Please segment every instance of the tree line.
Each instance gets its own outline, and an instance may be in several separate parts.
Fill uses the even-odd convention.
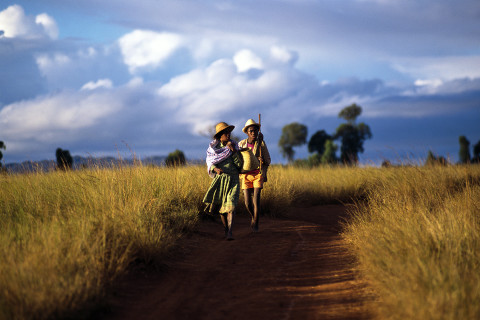
[[[56,159],[56,166],[57,170],[67,171],[73,169],[74,160],[71,155],[69,150],[65,150],[61,148],[57,148],[55,153]],[[183,152],[177,149],[173,152],[169,153],[164,162],[167,167],[183,166],[186,165],[186,158]],[[3,154],[1,150],[6,150],[6,144],[2,141],[0,141],[0,172],[6,172],[6,168],[2,164]]]
[[[466,136],[463,135],[459,137],[460,150],[459,151],[459,163],[465,164],[470,163],[480,163],[480,139],[473,147],[473,157],[471,156],[470,151],[470,143]]]
[[[358,123],[357,119],[362,112],[362,107],[354,103],[344,108],[339,112],[338,117],[343,119],[347,122],[339,125],[334,133],[330,134],[324,130],[320,130],[314,133],[308,142],[308,151],[313,154],[306,160],[300,160],[294,161],[294,156],[295,152],[293,148],[306,144],[307,140],[308,130],[306,126],[297,122],[292,123],[287,125],[282,128],[282,134],[278,143],[283,157],[287,158],[289,163],[304,164],[312,166],[323,164],[332,164],[341,163],[349,165],[356,165],[359,159],[358,154],[364,152],[363,144],[368,139],[372,139],[372,133],[370,127],[366,124],[362,122]],[[337,140],[340,142],[340,158],[336,154],[339,146],[333,142]]]
[[[362,114],[362,108],[354,103],[340,110],[338,117],[343,119],[347,122],[339,125],[334,133],[330,134],[323,130],[316,131],[311,137],[308,143],[308,151],[313,154],[306,159],[302,159],[294,160],[295,151],[293,148],[306,144],[307,140],[308,130],[306,126],[297,122],[292,123],[285,125],[282,129],[282,134],[278,143],[283,157],[287,159],[290,164],[305,166],[317,166],[321,164],[336,164],[340,163],[348,165],[354,165],[358,164],[358,154],[364,152],[363,144],[368,139],[372,139],[372,133],[370,127],[366,124],[362,122],[358,123],[357,118]],[[470,151],[470,141],[463,135],[459,137],[459,164],[480,163],[480,140],[473,146],[471,155]],[[425,161],[425,165],[447,165],[448,161],[445,157],[436,155],[430,150]],[[340,141],[340,157],[337,157],[338,146],[334,141]],[[381,166],[391,166],[390,162],[386,159]]]
[[[330,134],[323,130],[318,130],[313,134],[308,142],[308,151],[313,154],[306,159],[294,160],[295,151],[294,147],[302,146],[307,143],[308,129],[305,125],[295,122],[285,125],[282,129],[282,133],[278,143],[283,157],[287,159],[289,163],[300,165],[315,166],[322,164],[336,164],[340,163],[348,165],[354,165],[358,164],[358,154],[364,152],[363,144],[368,139],[372,139],[372,133],[370,127],[366,124],[362,122],[358,123],[357,118],[362,114],[362,107],[354,103],[345,107],[339,112],[338,117],[344,119],[346,122],[339,125],[336,129],[334,133]],[[473,147],[471,156],[470,149],[470,141],[463,135],[459,137],[460,150],[459,148],[459,164],[480,163],[480,139]],[[57,148],[56,153],[56,161],[58,170],[70,170],[73,166],[73,159],[68,150]],[[186,158],[183,151],[177,149],[173,152],[169,153],[165,160],[165,165],[169,167],[186,165]],[[446,165],[448,160],[444,157],[435,155],[432,151],[429,151],[425,162],[426,165],[440,164]],[[6,146],[4,142],[0,140],[0,170],[3,170],[1,161],[3,157],[2,150],[6,150]],[[340,157],[337,157],[338,146],[334,141],[340,141]],[[388,166],[388,160],[383,163]]]
[[[0,141],[0,171],[3,171],[2,163],[1,161],[3,157],[3,154],[1,150],[4,149],[5,151],[6,147],[6,146],[4,142],[2,141]]]

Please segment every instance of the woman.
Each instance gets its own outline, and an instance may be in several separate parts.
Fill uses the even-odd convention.
[[[239,176],[243,163],[237,143],[230,138],[231,133],[235,126],[223,122],[216,124],[214,139],[208,147],[206,160],[208,173],[213,179],[210,186],[205,195],[203,202],[207,204],[206,210],[212,213],[219,213],[224,227],[226,239],[233,240],[233,235],[232,230],[236,206],[238,202],[240,189],[239,182]]]
[[[258,157],[260,166],[252,171],[246,172],[240,175],[241,187],[244,191],[245,205],[252,218],[251,225],[253,232],[258,232],[259,225],[260,205],[260,199],[261,191],[265,182],[267,182],[267,171],[271,161],[268,149],[263,139],[263,135],[259,132],[260,128],[260,124],[255,122],[253,119],[249,119],[246,123],[242,131],[247,134],[248,138],[239,142],[239,148],[250,148],[255,156]]]

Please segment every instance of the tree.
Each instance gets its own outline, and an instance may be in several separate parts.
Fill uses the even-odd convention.
[[[352,105],[348,106],[341,110],[338,116],[343,119],[347,120],[348,123],[353,124],[355,123],[357,117],[361,114],[362,110],[362,108],[354,103]]]
[[[480,163],[480,139],[473,147],[473,155],[472,162],[479,163]]]
[[[319,155],[316,153],[315,153],[311,155],[306,159],[296,159],[290,164],[293,164],[294,167],[306,168],[310,168],[317,167],[321,164],[320,159],[320,155]]]
[[[369,126],[364,123],[356,124],[356,118],[360,115],[362,111],[361,107],[355,104],[346,107],[339,112],[339,117],[347,120],[347,123],[341,124],[337,129],[334,138],[341,140],[341,162],[348,164],[356,164],[358,161],[358,153],[363,153],[364,150],[363,145],[364,141],[371,138],[372,134]]]
[[[167,158],[165,160],[165,165],[168,167],[184,166],[186,163],[186,159],[184,153],[180,150],[177,149],[173,152],[168,154]]]
[[[1,161],[3,157],[3,155],[1,151],[1,149],[2,149],[6,150],[6,146],[4,142],[2,141],[0,141],[0,167],[2,167],[2,165]]]
[[[469,149],[470,143],[466,137],[462,135],[462,136],[459,137],[460,150],[459,151],[459,163],[464,164],[470,163],[471,158],[470,155],[470,151]]]
[[[62,150],[61,148],[57,148],[56,151],[56,156],[57,168],[65,171],[72,168],[73,166],[73,159],[68,150]]]
[[[298,146],[305,144],[308,131],[306,126],[296,122],[287,125],[282,128],[282,134],[278,144],[282,152],[282,156],[287,158],[290,164],[293,160],[295,152],[292,148]]]
[[[331,139],[329,139],[325,141],[324,151],[321,157],[321,163],[324,164],[333,164],[338,162],[338,160],[336,154],[338,147]]]
[[[382,162],[381,167],[386,168],[392,167],[392,163],[387,159],[384,159]]]
[[[429,150],[425,164],[427,166],[441,165],[443,166],[447,165],[447,161],[446,161],[445,157],[441,156],[435,156],[431,150]]]
[[[317,152],[321,156],[324,152],[326,140],[332,139],[332,137],[323,130],[319,130],[311,137],[308,143],[308,150],[310,153]]]

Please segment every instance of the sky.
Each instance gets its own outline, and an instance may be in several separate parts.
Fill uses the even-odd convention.
[[[395,162],[422,161],[429,150],[454,162],[458,161],[459,136],[465,135],[472,145],[480,141],[480,6],[479,0],[236,0],[174,1],[152,0],[41,0],[2,1],[0,5],[0,140],[6,144],[3,163],[54,159],[56,148],[68,149],[72,155],[139,157],[165,155],[177,149],[182,150],[188,159],[203,159],[210,139],[208,133],[217,122],[223,121],[236,126],[233,134],[241,138],[246,137],[241,129],[249,118],[257,119],[261,113],[262,130],[274,163],[285,163],[278,146],[283,126],[298,121],[308,127],[308,138],[321,129],[332,135],[343,120],[338,117],[340,110],[354,102],[363,108],[357,121],[370,125],[373,137],[365,142],[360,161],[364,164],[377,164],[386,159]],[[306,145],[295,148],[295,158],[309,157]]]

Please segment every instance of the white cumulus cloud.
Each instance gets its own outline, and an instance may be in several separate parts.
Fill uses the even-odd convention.
[[[35,20],[37,24],[42,26],[48,36],[53,39],[57,39],[59,34],[59,30],[56,23],[54,19],[45,13],[38,15]]]
[[[45,13],[40,14],[35,17],[26,15],[22,7],[18,5],[13,5],[0,12],[0,28],[3,32],[3,36],[10,38],[28,38],[26,39],[47,37],[55,40],[58,36],[58,28],[54,19]]]
[[[109,79],[99,79],[99,80],[95,82],[91,81],[82,86],[81,90],[94,90],[100,88],[104,88],[108,89],[113,88],[113,84],[111,80]]]
[[[202,132],[207,124],[224,119],[243,119],[246,114],[256,114],[261,110],[272,115],[276,114],[289,120],[298,116],[298,110],[293,108],[301,105],[305,107],[309,105],[309,98],[310,90],[318,88],[315,79],[304,74],[293,68],[275,68],[273,63],[266,63],[267,67],[254,76],[243,71],[248,69],[239,68],[235,60],[236,55],[233,59],[221,59],[214,62],[206,68],[199,68],[187,73],[173,78],[158,90],[158,94],[166,100],[168,105],[171,109],[176,121],[190,125],[192,132]],[[248,57],[257,57],[252,52]]]
[[[167,32],[157,32],[146,30],[136,30],[123,36],[118,41],[123,57],[124,63],[128,66],[131,73],[134,73],[141,69],[153,70],[163,64],[182,44],[182,37],[176,34]]]
[[[51,96],[39,97],[35,99],[14,103],[3,108],[0,112],[0,123],[2,126],[2,133],[7,136],[16,138],[20,137],[27,138],[46,139],[59,130],[73,130],[85,128],[93,125],[105,117],[111,114],[119,108],[118,102],[109,95],[105,94],[89,95],[67,92]]]
[[[236,53],[233,59],[234,62],[237,68],[238,72],[242,72],[247,71],[251,69],[263,69],[264,65],[262,59],[256,55],[251,51],[247,49],[243,49]]]

